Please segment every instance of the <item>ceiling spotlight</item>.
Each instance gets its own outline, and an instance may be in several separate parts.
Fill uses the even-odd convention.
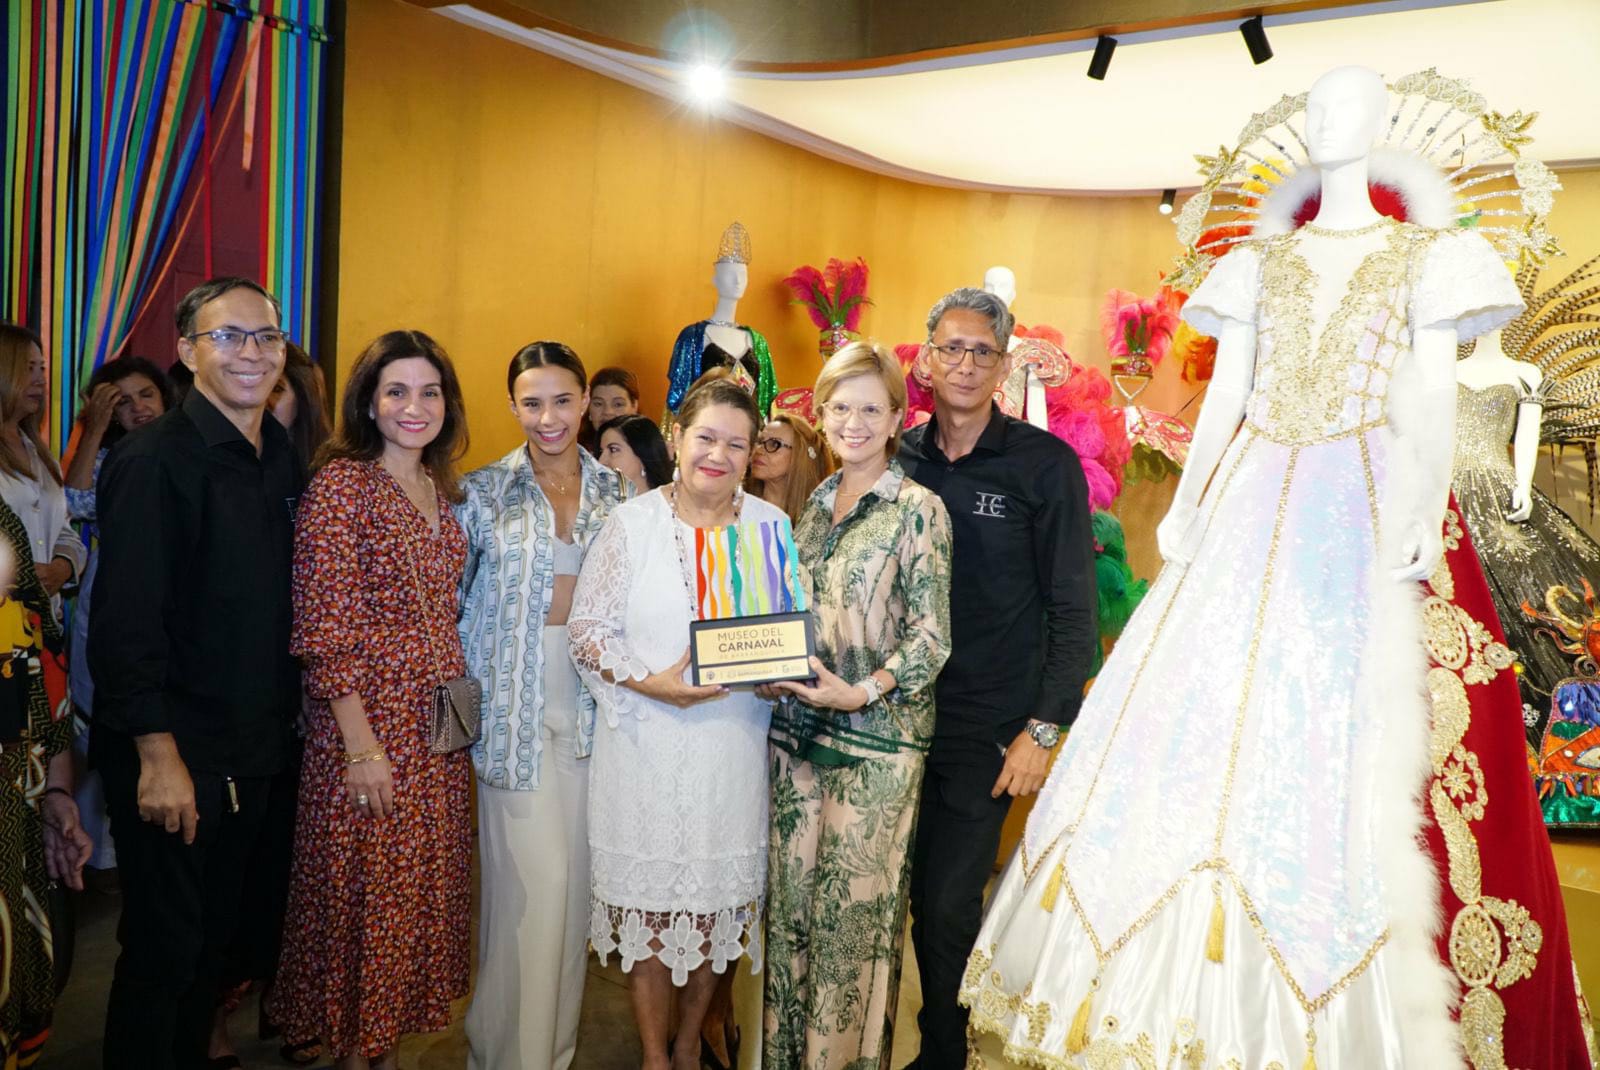
[[[1267,39],[1264,29],[1262,16],[1257,15],[1241,23],[1239,29],[1254,64],[1259,65],[1273,58],[1273,51]]]
[[[725,78],[722,70],[709,64],[702,63],[692,68],[688,73],[687,84],[690,97],[703,104],[708,104],[721,98],[725,89]]]
[[[1170,215],[1174,209],[1176,190],[1169,188],[1164,191],[1158,208],[1158,212],[1163,215]]]
[[[1097,40],[1091,61],[1087,73],[1090,78],[1103,81],[1106,76],[1113,53],[1117,45],[1117,40],[1111,36],[1100,35]]]

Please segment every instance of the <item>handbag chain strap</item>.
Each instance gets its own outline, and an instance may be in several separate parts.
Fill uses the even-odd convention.
[[[408,536],[403,539],[405,551],[420,609],[433,663],[434,670],[440,684],[446,683],[447,678],[442,668],[434,625],[429,619],[431,615],[431,602],[427,597],[421,578],[414,551],[415,536]],[[440,519],[440,533],[442,534],[444,518],[441,508]]]

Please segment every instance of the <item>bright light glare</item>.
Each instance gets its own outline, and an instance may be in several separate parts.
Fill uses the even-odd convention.
[[[687,81],[688,89],[692,98],[701,103],[710,103],[720,98],[723,94],[725,86],[725,78],[721,70],[708,64],[700,64],[690,70]]]
[[[1158,212],[1163,215],[1170,215],[1173,211],[1173,205],[1164,202],[1158,205]]]

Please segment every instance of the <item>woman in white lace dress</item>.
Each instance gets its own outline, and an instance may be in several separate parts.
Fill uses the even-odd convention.
[[[572,653],[601,713],[592,758],[589,832],[592,861],[591,943],[603,959],[615,950],[633,979],[630,988],[647,1070],[699,1070],[700,1027],[718,975],[747,952],[759,971],[761,910],[765,889],[767,818],[766,737],[771,708],[750,691],[686,683],[690,621],[696,616],[692,562],[695,529],[782,518],[779,509],[739,490],[761,421],[750,395],[730,381],[711,381],[692,390],[680,408],[675,433],[679,471],[672,483],[617,507],[591,547],[579,578],[569,625]],[[671,1020],[673,986],[680,988],[676,1021]]]

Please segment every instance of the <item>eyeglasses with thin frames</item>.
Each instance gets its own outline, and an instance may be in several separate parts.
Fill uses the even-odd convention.
[[[279,353],[286,348],[287,334],[278,328],[267,328],[251,331],[235,328],[220,328],[214,330],[189,334],[183,337],[192,343],[203,337],[208,339],[219,352],[230,354],[241,352],[252,338],[262,353]]]
[[[986,369],[994,367],[1003,355],[1003,351],[997,350],[985,345],[965,346],[958,343],[937,344],[930,342],[928,347],[938,354],[942,363],[948,366],[959,366],[970,352],[976,367]]]
[[[847,422],[853,412],[859,414],[866,423],[874,425],[879,424],[893,412],[892,408],[874,403],[852,406],[846,402],[827,402],[823,407],[824,418],[840,424]]]

